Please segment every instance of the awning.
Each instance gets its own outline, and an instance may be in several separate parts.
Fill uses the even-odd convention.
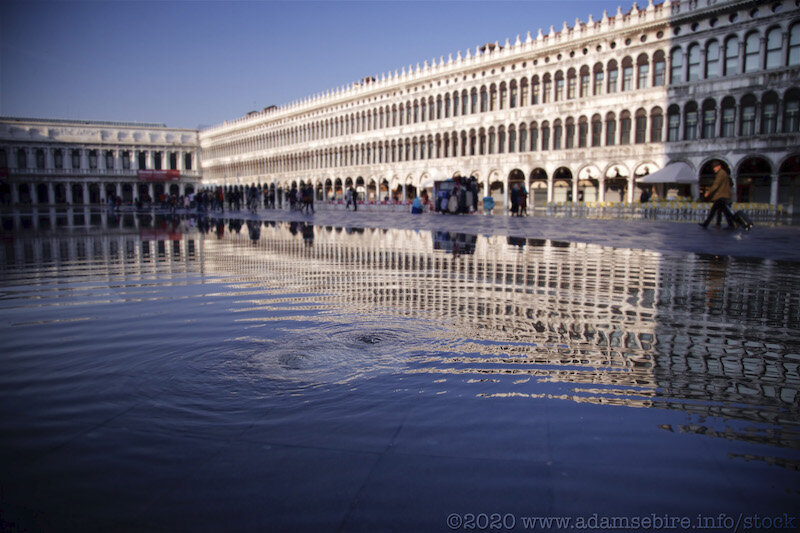
[[[681,162],[676,162],[669,164],[663,168],[651,174],[637,178],[637,183],[698,183],[698,177],[688,164]]]

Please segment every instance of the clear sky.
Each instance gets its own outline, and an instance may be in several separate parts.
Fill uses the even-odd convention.
[[[546,34],[551,26],[574,25],[576,17],[586,22],[590,13],[597,21],[606,9],[613,16],[619,4],[626,13],[634,2],[627,0],[427,1],[303,1],[287,2],[257,1],[108,1],[102,2],[68,1],[49,2],[1,0],[0,5],[0,116],[151,122],[165,123],[171,127],[194,128],[218,124],[270,105],[280,105],[369,77],[465,51],[487,42],[524,39],[529,30],[534,38],[539,28]]]

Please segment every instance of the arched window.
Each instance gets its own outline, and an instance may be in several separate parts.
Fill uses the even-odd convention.
[[[612,146],[616,144],[616,116],[613,112],[609,112],[606,116],[606,146]]]
[[[498,153],[505,153],[506,133],[505,128],[501,126],[498,130]]]
[[[515,128],[513,125],[509,127],[508,136],[508,152],[513,154],[516,150],[517,137]]]
[[[789,42],[788,61],[788,65],[792,66],[796,65],[800,65],[800,23],[793,24],[789,31]]]
[[[791,89],[785,94],[783,108],[784,108],[783,123],[783,131],[786,133],[793,133],[800,132],[800,90],[796,89]]]
[[[444,98],[444,115],[445,119],[450,117],[451,103],[450,95],[451,94],[447,93]]]
[[[420,121],[423,122],[426,120],[427,110],[427,104],[425,99],[422,99],[421,102],[420,106],[421,110],[420,117]]]
[[[687,56],[688,56],[687,81],[696,81],[700,79],[700,72],[701,59],[700,44],[694,43],[688,47]]]
[[[538,148],[538,127],[537,122],[533,121],[530,126],[530,151],[536,151]]]
[[[573,117],[569,117],[566,119],[565,132],[565,148],[570,149],[574,148],[575,128],[575,123]]]
[[[453,117],[458,116],[460,102],[459,99],[459,93],[454,91],[452,100],[453,106]]]
[[[729,138],[735,136],[736,106],[735,98],[729,96],[724,98],[721,105],[721,121],[720,136]]]
[[[518,91],[517,84],[516,80],[512,80],[510,83],[509,96],[509,108],[516,108],[517,106]]]
[[[529,88],[528,79],[523,77],[520,83],[520,105],[523,106],[528,105],[528,100]]]
[[[696,140],[698,137],[698,107],[696,102],[690,101],[684,106],[684,140]]]
[[[766,44],[765,67],[767,69],[777,68],[783,66],[782,53],[782,35],[780,27],[769,29],[766,35]]]
[[[548,121],[543,121],[541,128],[541,150],[545,151],[549,150],[550,138],[550,129]]]
[[[610,60],[607,65],[607,94],[615,94],[618,90],[618,77],[619,73],[617,64],[616,60]]]
[[[548,73],[543,76],[542,87],[542,103],[549,103],[551,100],[552,82],[551,77],[549,73]]]
[[[569,68],[567,75],[567,99],[575,99],[577,95],[577,79],[576,72],[574,68]]]
[[[620,145],[627,145],[631,143],[631,130],[632,124],[630,111],[624,110],[620,115]]]
[[[555,75],[555,90],[554,101],[562,101],[564,98],[564,89],[565,83],[563,71],[558,70]]]
[[[757,32],[753,32],[748,34],[745,40],[745,48],[744,71],[745,73],[756,72],[759,68],[760,37]]]
[[[474,114],[478,112],[478,93],[477,88],[472,88],[470,95],[470,114]]]
[[[709,98],[703,102],[702,113],[702,138],[707,139],[716,138],[716,118],[717,116],[716,103],[714,99]]]
[[[591,142],[593,147],[597,147],[601,146],[602,126],[602,120],[600,114],[596,114],[592,116],[591,129]]]
[[[479,132],[480,155],[482,155],[487,153],[492,154],[494,153],[495,139],[495,132],[493,127],[489,129],[488,140],[488,149],[486,145],[487,140],[486,131],[482,128]]]
[[[649,65],[648,58],[646,54],[640,54],[637,60],[637,89],[643,89],[647,88],[648,84],[649,74]]]
[[[741,101],[741,113],[740,136],[753,136],[756,132],[756,98],[751,94],[744,96]]]
[[[507,87],[505,82],[500,83],[499,100],[499,109],[505,109],[507,102]]]
[[[579,117],[578,132],[578,145],[581,149],[587,147],[588,131],[588,119],[584,116]]]
[[[480,90],[480,112],[487,112],[488,108],[488,94],[486,86],[482,86]]]
[[[718,42],[715,40],[711,40],[706,47],[706,59],[705,78],[714,78],[720,76],[720,48]]]
[[[523,152],[527,150],[527,129],[524,123],[520,125],[519,132],[519,152]]]
[[[658,143],[662,141],[663,135],[663,110],[659,107],[655,107],[651,110],[650,117],[650,142]]]
[[[761,113],[761,134],[773,134],[777,132],[778,100],[777,93],[770,91],[765,94],[762,98]]]
[[[497,89],[495,84],[490,85],[489,98],[489,111],[493,111],[497,109]]]
[[[419,122],[419,105],[417,101],[414,101],[413,110],[413,120],[414,124]]]
[[[462,102],[462,113],[461,111],[462,116],[468,114],[469,104],[469,95],[468,90],[464,89],[461,94]]]
[[[596,63],[593,70],[594,78],[593,95],[598,96],[604,94],[602,93],[604,82],[604,74],[603,65],[600,63]]]
[[[658,50],[653,57],[653,86],[665,86],[665,55],[662,50]]]
[[[580,96],[581,98],[589,96],[590,80],[590,72],[588,66],[583,66],[580,71]]]
[[[539,76],[534,76],[531,81],[531,105],[535,105],[539,104],[540,96]]]
[[[667,138],[668,142],[680,141],[680,127],[681,121],[680,108],[676,105],[671,105],[668,109],[668,134]]]
[[[45,168],[45,154],[43,149],[37,149],[36,152],[35,156],[36,160],[36,168],[42,170]]]
[[[476,151],[477,137],[476,131],[473,129],[474,130],[470,130],[469,137],[469,155],[473,155],[472,156],[476,155]]]
[[[683,51],[679,48],[672,49],[670,63],[671,63],[670,76],[670,84],[677,84],[683,82]]]
[[[732,76],[739,73],[739,42],[737,36],[731,36],[725,40],[724,51],[724,76]]]
[[[637,144],[641,144],[646,143],[647,139],[647,112],[643,109],[638,109],[635,114],[635,123],[634,142]]]
[[[553,128],[553,150],[559,150],[562,148],[563,128],[561,120],[557,119],[554,123]]]

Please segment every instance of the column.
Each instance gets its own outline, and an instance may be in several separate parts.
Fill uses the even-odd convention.
[[[55,169],[55,165],[54,158],[53,148],[48,147],[44,148],[45,152],[45,167],[47,170],[51,170]]]
[[[510,196],[509,193],[509,180],[507,174],[503,179],[503,209],[504,213],[508,213],[510,208],[509,201]]]
[[[118,183],[115,184],[115,196],[121,198],[122,196],[122,184],[118,182]]]
[[[180,172],[182,175],[185,170],[184,159],[184,152],[182,151],[178,151],[177,154],[177,168]]]
[[[154,187],[153,183],[148,183],[147,188],[148,186],[148,195],[150,198],[152,203],[156,200],[154,196]]]
[[[106,163],[106,150],[98,149],[97,162],[97,170],[103,174],[107,170]]]
[[[72,169],[72,153],[71,155],[72,150],[68,148],[64,148],[62,151],[62,166],[65,171]]]
[[[635,183],[634,178],[635,180],[633,173],[632,175],[628,177],[627,182],[628,182],[627,191],[627,203],[630,203],[629,204],[633,202],[634,192],[634,185]]]
[[[605,177],[601,175],[598,179],[598,201],[603,202],[605,201]]]
[[[48,204],[54,204],[55,202],[55,192],[54,185],[52,182],[48,182],[47,185]]]
[[[72,187],[72,183],[66,183],[65,186],[65,190],[66,202],[71,205],[73,202]]]
[[[89,205],[90,201],[89,192],[89,184],[87,183],[83,183],[82,185],[81,183],[83,202],[84,205]]]
[[[139,187],[138,183],[134,182],[132,185],[132,199],[134,203],[139,200]]]
[[[147,153],[146,165],[148,169],[153,169],[155,168],[154,163],[154,151],[150,149]]]
[[[16,206],[17,205],[18,205],[20,201],[19,194],[19,184],[15,183],[10,183],[12,198],[12,205]]]
[[[572,196],[573,202],[578,202],[579,197],[578,194],[578,187],[579,177],[577,176],[573,176],[572,183]]]
[[[123,164],[122,159],[123,150],[119,149],[116,152],[114,159],[114,170],[120,170],[123,168]]]
[[[552,203],[553,201],[553,180],[552,175],[548,174],[547,183],[547,202]]]
[[[770,204],[773,206],[778,206],[779,175],[775,174],[771,176],[770,187]]]
[[[81,156],[80,157],[80,168],[85,170],[89,168],[88,159],[88,150],[86,149],[80,149]]]
[[[407,184],[403,183],[405,184],[402,184],[402,201],[404,204],[407,200]]]

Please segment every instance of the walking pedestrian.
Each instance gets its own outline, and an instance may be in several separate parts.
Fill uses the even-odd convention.
[[[702,228],[707,228],[709,224],[716,214],[721,211],[725,217],[727,222],[727,229],[735,229],[735,224],[732,216],[728,208],[728,203],[731,198],[731,183],[729,174],[723,168],[719,161],[715,161],[712,167],[715,173],[715,178],[711,188],[705,198],[713,203],[708,216],[705,221],[699,224]]]

